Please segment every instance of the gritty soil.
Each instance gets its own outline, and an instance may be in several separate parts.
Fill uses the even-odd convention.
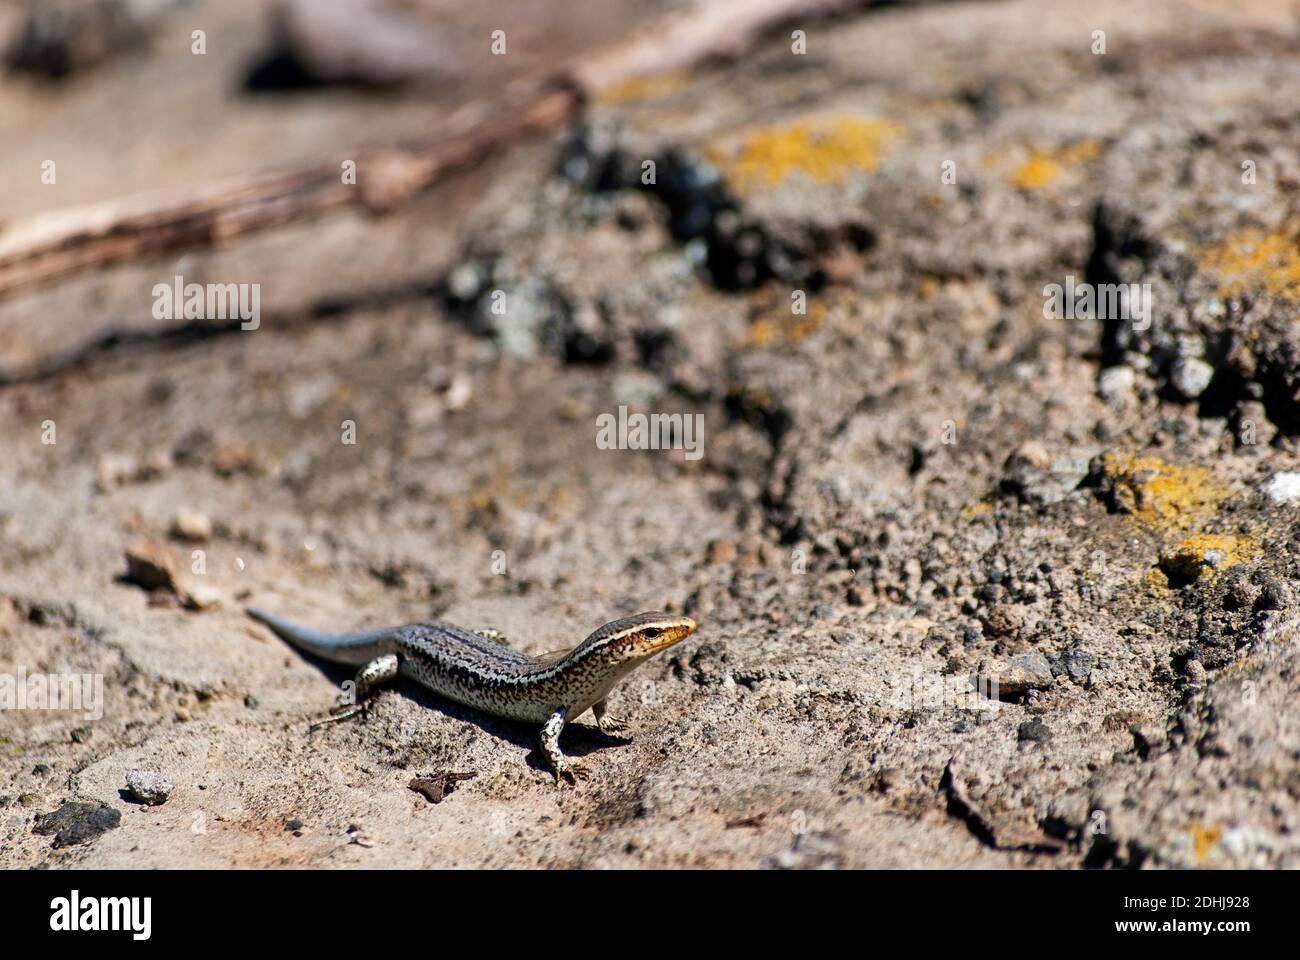
[[[82,274],[0,299],[0,674],[100,676],[104,711],[0,711],[0,866],[933,867],[1300,867],[1300,514],[1300,338],[1300,9],[1293,1],[1007,2],[893,5],[809,28],[806,55],[780,35],[736,60],[614,90],[556,135],[525,143],[384,217],[349,214],[251,237],[227,248]],[[481,62],[452,90],[250,92],[240,83],[265,38],[260,4],[198,3],[164,21],[148,50],[58,83],[11,75],[0,81],[0,218],[296,163],[362,143],[394,142],[492,80]],[[575,788],[554,786],[529,727],[483,716],[402,682],[378,694],[366,720],[307,732],[351,673],[298,655],[242,613],[251,603],[317,627],[342,630],[439,618],[496,629],[528,654],[570,645],[611,618],[658,608],[695,617],[699,633],[630,676],[611,701],[633,738],[604,737],[588,716],[565,731],[564,746],[591,774]],[[192,280],[261,283],[263,320],[256,331],[154,320],[151,289],[179,272]],[[703,452],[598,449],[597,417],[619,409],[703,416]],[[1150,284],[1150,321],[1045,314],[1045,286],[1070,283]],[[531,27],[566,51],[619,36],[613,13],[578,34]],[[199,18],[210,29],[205,59],[170,54]],[[134,770],[174,787],[146,805],[127,787]],[[47,154],[59,162],[58,186],[32,185]]]

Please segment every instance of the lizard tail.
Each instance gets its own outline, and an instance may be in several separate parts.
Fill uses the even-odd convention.
[[[386,628],[349,634],[332,634],[296,625],[276,616],[255,608],[247,608],[246,613],[253,619],[265,624],[278,636],[297,648],[335,663],[361,665],[389,651],[385,642],[392,632],[392,628]]]

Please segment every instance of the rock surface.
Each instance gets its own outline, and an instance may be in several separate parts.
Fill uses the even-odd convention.
[[[0,866],[99,866],[1300,867],[1300,615],[1294,595],[1300,532],[1286,476],[1300,471],[1296,263],[1300,263],[1300,64],[1291,2],[1005,2],[895,6],[809,27],[805,57],[780,36],[739,60],[613,91],[563,134],[526,144],[383,219],[342,216],[174,260],[88,273],[0,300],[0,371],[46,370],[0,387],[0,675],[100,677],[103,702],[0,714]],[[0,83],[1,176],[29,177],[49,151],[70,171],[96,138],[105,157],[39,201],[52,206],[229,174],[241,164],[333,156],[360,138],[395,140],[448,103],[394,93],[385,111],[332,93],[274,159],[265,150],[304,102],[249,103],[236,82],[265,38],[260,4],[203,5],[211,27],[201,77],[183,50],[191,24],[164,21],[147,83],[124,68],[92,86],[34,92]],[[529,654],[572,644],[608,619],[649,608],[686,612],[702,625],[696,637],[630,676],[611,702],[635,739],[614,742],[580,719],[563,739],[591,779],[558,791],[538,758],[535,730],[454,707],[405,682],[382,690],[365,721],[308,732],[351,672],[305,659],[242,615],[251,603],[316,627],[344,630],[437,617],[497,629]],[[177,273],[263,285],[263,323],[252,332],[168,334],[148,312],[148,290]],[[596,417],[619,409],[703,417],[703,452],[597,448]],[[1129,283],[1106,310],[1052,313],[1044,288]],[[160,770],[186,787],[145,812],[119,795],[132,770]],[[34,145],[19,134],[57,104],[78,131]],[[980,696],[981,664],[1014,667],[1015,696]],[[464,778],[429,794],[407,788],[432,770]],[[24,193],[0,218],[34,209]]]

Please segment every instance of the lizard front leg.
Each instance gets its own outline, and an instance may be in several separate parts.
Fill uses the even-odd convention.
[[[399,662],[396,654],[387,654],[376,658],[365,665],[358,671],[354,679],[355,695],[353,702],[341,705],[331,710],[331,715],[310,725],[309,731],[365,713],[365,698],[373,688],[394,678],[398,672]]]
[[[608,714],[606,700],[602,700],[592,705],[592,711],[598,727],[603,734],[628,737],[626,733],[627,727],[625,722]]]
[[[561,707],[550,716],[542,728],[540,739],[540,747],[555,776],[557,784],[563,779],[567,779],[572,783],[576,783],[577,779],[586,777],[586,773],[580,766],[570,763],[561,751],[559,745],[559,736],[565,725],[567,718],[567,710]]]

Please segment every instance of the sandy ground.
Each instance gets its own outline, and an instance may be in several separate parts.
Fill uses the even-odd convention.
[[[778,36],[741,59],[618,90],[557,135],[523,145],[382,219],[351,214],[253,237],[228,248],[88,273],[0,299],[0,674],[100,677],[103,710],[0,710],[0,866],[1300,867],[1300,638],[1296,635],[1300,416],[1300,6],[1293,2],[1012,2],[892,6],[808,28],[806,55]],[[447,90],[383,92],[330,88],[253,95],[240,86],[265,32],[260,4],[202,2],[168,17],[150,49],[53,86],[12,75],[0,82],[0,218],[311,160],[358,143],[395,142],[495,80],[482,62]],[[648,608],[684,612],[700,622],[699,634],[631,676],[612,698],[633,739],[603,737],[589,717],[567,730],[563,744],[591,773],[577,788],[557,789],[540,761],[535,730],[453,706],[406,682],[380,692],[367,720],[308,733],[350,672],[300,656],[241,613],[250,602],[316,627],[348,629],[438,618],[498,630],[529,654],[572,644],[605,621]],[[261,327],[170,335],[150,311],[153,285],[179,272],[196,281],[261,283]],[[619,409],[702,417],[703,453],[597,448],[597,417]],[[1045,286],[1130,283],[1143,317],[1048,316]],[[554,55],[620,35],[614,14],[575,32],[533,26]],[[141,805],[126,788],[132,770],[158,771],[175,784],[165,804]],[[175,583],[147,589],[127,578],[129,552],[171,569]],[[436,805],[407,784],[470,772]],[[203,62],[174,50],[201,20],[210,36]],[[31,187],[45,157],[58,159],[58,185]]]

